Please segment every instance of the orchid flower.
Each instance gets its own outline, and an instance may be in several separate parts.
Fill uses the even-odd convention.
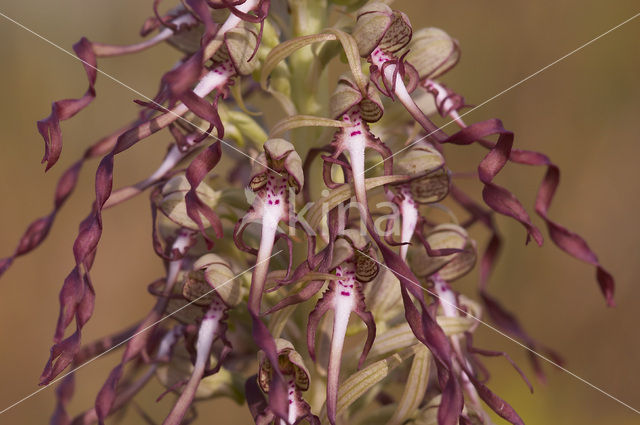
[[[431,294],[435,297],[445,317],[454,318],[466,316],[466,312],[471,312],[476,318],[480,314],[478,307],[473,306],[451,287],[450,283],[460,278],[473,269],[476,259],[476,250],[475,243],[463,228],[456,225],[449,224],[436,226],[426,234],[418,234],[425,249],[414,251],[413,263],[417,275],[426,277],[432,284]],[[454,363],[456,374],[468,399],[466,407],[479,417],[482,423],[491,423],[489,416],[482,408],[482,400],[498,414],[513,424],[523,424],[522,420],[512,408],[489,390],[481,381],[474,369],[478,366],[484,373],[484,367],[472,357],[474,353],[493,356],[504,356],[517,371],[533,393],[533,388],[524,374],[506,353],[476,349],[471,344],[471,334],[454,334],[450,338],[453,349],[456,355]],[[447,255],[434,256],[429,252],[450,252],[454,250],[458,251]]]
[[[370,258],[373,254],[370,244],[365,244],[363,238],[354,231],[348,229],[336,244],[334,259],[335,280],[330,280],[329,286],[309,316],[307,335],[307,343],[311,358],[315,360],[315,336],[317,327],[323,315],[329,310],[334,310],[334,319],[329,356],[327,379],[327,397],[326,401],[328,418],[332,424],[336,424],[336,411],[341,360],[344,343],[350,316],[352,312],[358,315],[368,327],[368,336],[357,366],[362,366],[375,338],[376,326],[371,312],[367,311],[364,298],[364,285],[374,279],[378,273],[378,264]]]
[[[425,130],[436,137],[442,137],[438,129],[415,103],[410,94],[418,83],[418,71],[410,64],[404,62],[402,57],[398,58],[394,55],[403,49],[410,42],[412,35],[412,28],[408,18],[403,12],[393,10],[384,3],[376,2],[371,2],[359,10],[356,25],[352,33],[358,44],[360,55],[368,59],[371,64],[372,80],[385,95],[398,99],[417,122],[421,124]],[[409,79],[408,86],[403,82],[406,75]],[[378,79],[383,81],[377,84]]]
[[[191,273],[186,279],[182,290],[184,297],[195,305],[207,308],[199,324],[195,349],[196,355],[193,371],[189,379],[182,390],[180,396],[164,422],[165,425],[176,425],[180,424],[192,403],[201,380],[205,374],[211,351],[214,341],[219,338],[224,342],[224,348],[218,359],[218,365],[206,373],[212,374],[217,372],[227,355],[231,350],[231,346],[225,335],[228,306],[224,303],[219,295],[211,289],[205,278],[205,273],[201,271]],[[230,267],[222,259],[214,254],[207,254],[194,263],[194,268],[209,267],[216,265],[224,269]]]
[[[449,189],[450,181],[449,174],[445,167],[443,155],[428,142],[420,142],[401,154],[400,158],[395,162],[399,173],[409,175],[410,179],[397,185],[396,190],[397,194],[393,197],[393,201],[399,206],[399,212],[401,220],[401,245],[400,252],[402,260],[406,260],[408,248],[421,216],[418,208],[420,204],[428,204],[438,202],[447,196]]]
[[[310,374],[304,363],[301,355],[297,352],[289,341],[280,338],[275,341],[277,349],[279,370],[284,376],[287,387],[287,416],[286,421],[282,419],[277,420],[274,413],[267,407],[256,419],[256,425],[265,425],[275,423],[279,425],[297,424],[306,419],[310,425],[319,425],[319,419],[311,413],[310,406],[302,397],[302,392],[309,390]],[[263,351],[258,353],[259,363],[259,371],[257,379],[260,388],[263,392],[268,394],[271,388],[274,371],[271,363]]]
[[[234,230],[234,240],[240,250],[257,254],[256,263],[252,274],[251,285],[248,297],[248,310],[251,315],[255,340],[271,362],[276,362],[276,346],[272,336],[260,318],[261,304],[273,249],[277,236],[278,225],[282,221],[289,222],[293,219],[290,202],[291,192],[299,193],[304,183],[304,174],[302,170],[302,161],[291,143],[283,139],[268,139],[264,145],[264,151],[254,162],[249,187],[256,195],[249,210],[237,223]],[[270,408],[281,418],[285,416],[283,394],[286,390],[283,375],[276,369],[273,388],[270,394]],[[247,247],[243,240],[243,233],[248,224],[254,221],[261,221],[261,235],[259,250]]]
[[[264,291],[269,264],[276,238],[278,226],[281,221],[289,224],[290,218],[290,189],[295,193],[299,193],[304,183],[304,175],[302,171],[302,162],[293,145],[284,139],[268,139],[264,145],[264,153],[260,154],[254,162],[253,169],[249,186],[256,196],[247,214],[238,222],[234,231],[234,238],[240,249],[251,251],[242,240],[242,235],[247,225],[251,222],[261,220],[262,228],[260,246],[257,252],[256,266],[253,272],[251,289],[248,302],[249,310],[256,314],[260,314],[262,295]]]
[[[372,87],[368,86],[366,94],[362,94],[350,76],[341,76],[337,88],[330,101],[332,115],[347,125],[337,130],[331,143],[333,153],[330,159],[325,157],[325,181],[329,187],[335,186],[330,180],[330,171],[332,163],[344,152],[349,152],[349,162],[355,189],[356,198],[360,205],[363,218],[368,215],[368,209],[365,185],[365,152],[367,148],[377,151],[384,159],[388,159],[391,154],[389,149],[371,132],[368,123],[377,121],[383,114],[382,102]],[[390,175],[391,162],[387,162],[386,170]]]

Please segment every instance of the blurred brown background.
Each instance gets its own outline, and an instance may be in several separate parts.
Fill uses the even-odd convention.
[[[546,151],[562,169],[562,182],[550,215],[584,236],[617,280],[616,309],[606,308],[595,281],[593,268],[570,258],[549,243],[542,248],[523,246],[524,231],[510,220],[498,219],[504,235],[509,236],[492,282],[493,291],[518,314],[526,328],[543,343],[558,350],[566,359],[568,369],[636,408],[640,408],[640,341],[638,337],[640,229],[637,222],[640,199],[638,118],[640,111],[640,22],[638,18],[464,118],[468,123],[498,116],[516,135],[516,147]],[[98,100],[76,118],[63,124],[64,150],[60,163],[45,175],[39,162],[44,150],[34,122],[48,115],[51,100],[80,96],[86,88],[85,72],[77,61],[0,16],[0,129],[0,256],[10,254],[27,224],[51,209],[53,189],[61,172],[77,158],[88,144],[135,116],[134,94],[100,75],[97,79]],[[396,1],[396,6],[408,13],[414,26],[440,26],[461,42],[462,62],[443,80],[473,104],[480,103],[640,11],[636,0],[518,2],[503,0]],[[0,283],[0,410],[38,389],[37,380],[47,357],[58,311],[57,293],[72,264],[71,246],[80,220],[86,215],[92,199],[93,161],[83,170],[79,187],[60,215],[47,242],[30,256],[18,260]],[[84,333],[86,342],[136,321],[151,305],[145,285],[163,272],[151,248],[147,197],[141,197],[104,215],[105,231],[93,273],[97,294],[96,311]],[[536,384],[533,396],[503,360],[487,360],[494,377],[490,386],[512,404],[528,424],[638,424],[638,415],[572,377],[549,366],[547,385]],[[97,41],[124,43],[136,41],[138,28],[151,11],[151,2],[59,0],[55,2],[1,2],[0,11],[69,50],[82,35]],[[160,75],[176,60],[175,52],[163,46],[139,55],[100,62],[100,68],[147,95],[155,92]],[[138,146],[116,160],[116,187],[148,175],[163,152],[166,140],[161,136]],[[54,407],[54,389],[50,387],[0,416],[1,424],[45,424]],[[120,353],[96,361],[78,372],[73,412],[88,407]],[[530,208],[544,170],[510,164],[500,178]],[[248,422],[247,412],[224,401],[203,406],[198,424]],[[475,343],[480,347],[505,350],[529,373],[526,357],[519,346],[482,327]],[[460,169],[472,170],[483,153],[480,149],[449,149]],[[149,407],[159,388],[152,388],[139,398],[141,405]],[[473,295],[474,275],[461,284],[464,291]],[[139,423],[132,414],[125,423]]]

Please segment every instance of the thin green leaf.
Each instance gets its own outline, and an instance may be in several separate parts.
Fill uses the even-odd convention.
[[[382,360],[378,361],[355,373],[345,380],[340,386],[338,395],[337,414],[338,417],[342,415],[348,407],[375,385],[383,380],[392,371],[416,353],[419,343],[398,353],[396,353]],[[327,424],[328,422],[325,409],[321,418],[321,423]]]
[[[309,210],[307,216],[307,221],[311,227],[315,229],[319,225],[324,213],[336,207],[341,203],[355,195],[353,184],[345,184],[331,191],[328,195],[318,200]],[[371,190],[377,187],[402,181],[408,178],[402,175],[392,175],[390,176],[384,176],[369,178],[365,180],[365,186],[367,191]]]
[[[273,138],[281,136],[286,132],[293,129],[303,127],[347,127],[352,124],[345,122],[322,117],[320,117],[309,115],[293,115],[285,118],[275,124],[271,130],[269,138]]]
[[[402,424],[405,420],[410,418],[419,407],[424,397],[427,388],[431,362],[431,354],[426,346],[420,346],[414,356],[411,368],[404,387],[403,393],[397,404],[397,408],[387,425],[397,425]]]
[[[260,147],[268,138],[267,134],[258,122],[245,113],[237,110],[230,110],[228,113],[229,122],[233,124],[240,132],[240,133]]]
[[[230,92],[239,108],[245,113],[251,116],[259,116],[263,115],[262,112],[256,111],[258,112],[250,111],[244,102],[244,98],[242,92],[242,79],[238,78],[234,82],[230,87]]]
[[[367,97],[367,90],[368,78],[363,74],[361,64],[361,58],[359,52],[357,43],[354,37],[345,32],[335,28],[330,28],[325,31],[336,36],[342,45],[344,51],[352,73],[356,83],[363,96]]]
[[[267,88],[266,91],[274,97],[280,104],[284,110],[288,115],[293,115],[297,114],[297,109],[295,105],[288,96],[276,90],[271,88]]]
[[[265,90],[267,90],[267,80],[270,74],[280,62],[296,51],[306,46],[316,43],[326,41],[335,40],[338,38],[333,34],[313,34],[288,40],[278,45],[271,50],[265,60],[261,72],[260,81],[261,87]]]

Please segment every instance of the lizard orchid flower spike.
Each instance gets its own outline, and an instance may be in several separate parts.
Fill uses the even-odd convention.
[[[329,310],[333,310],[334,319],[329,356],[327,379],[327,393],[326,402],[328,419],[332,424],[336,424],[336,416],[340,369],[343,348],[350,316],[352,312],[356,313],[367,326],[368,332],[366,341],[358,363],[358,367],[362,366],[375,339],[376,327],[373,316],[366,308],[364,297],[364,285],[372,280],[377,276],[379,267],[376,261],[371,258],[375,255],[369,243],[365,243],[364,238],[352,229],[348,229],[336,242],[332,267],[335,273],[336,279],[329,282],[329,286],[309,316],[307,335],[307,342],[310,355],[315,362],[315,348],[316,330],[323,315]]]
[[[277,366],[280,372],[284,376],[287,387],[288,412],[286,423],[283,419],[277,420],[274,413],[267,406],[256,418],[256,425],[265,425],[274,423],[278,425],[297,424],[305,420],[311,425],[320,425],[318,417],[312,414],[310,406],[302,397],[302,392],[308,391],[310,383],[310,374],[304,363],[302,356],[296,351],[292,343],[284,339],[279,338],[275,340],[278,358]],[[274,373],[272,364],[268,359],[264,352],[258,352],[259,368],[257,379],[260,389],[267,395],[270,391]]]
[[[47,170],[57,162],[62,150],[61,122],[77,114],[94,100],[98,58],[137,53],[165,42],[175,65],[163,71],[156,94],[144,101],[134,100],[140,107],[134,118],[91,146],[62,174],[55,192],[53,211],[30,224],[10,257],[0,260],[0,276],[16,258],[33,250],[45,240],[55,218],[79,181],[82,166],[88,159],[102,158],[95,174],[95,198],[73,244],[74,267],[59,292],[60,311],[50,356],[40,381],[48,385],[68,367],[74,368],[122,346],[121,358],[105,380],[92,405],[71,417],[75,368],[59,382],[51,425],[103,423],[124,411],[154,375],[167,390],[158,397],[174,398],[163,424],[187,424],[195,419],[199,402],[216,396],[247,404],[257,425],[411,423],[446,425],[491,424],[481,402],[515,425],[523,420],[485,384],[488,374],[478,357],[507,355],[474,347],[472,337],[482,313],[480,305],[457,289],[453,282],[473,268],[478,255],[470,228],[475,223],[485,224],[492,238],[479,259],[479,298],[488,317],[505,332],[534,351],[556,356],[529,336],[515,318],[486,288],[501,242],[494,211],[518,220],[538,244],[543,237],[515,196],[493,181],[508,162],[547,167],[534,208],[547,225],[551,239],[564,251],[596,267],[598,283],[611,305],[615,282],[583,239],[551,220],[547,213],[559,182],[559,169],[543,154],[514,148],[514,136],[496,119],[468,125],[461,119],[465,100],[438,80],[461,58],[457,41],[438,28],[413,29],[406,15],[387,6],[388,1],[340,0],[291,0],[272,4],[270,0],[174,0],[162,14],[160,0],[153,0],[153,16],[143,25],[141,42],[120,46],[82,40],[73,47],[83,64],[90,85],[82,97],[54,102],[50,116],[37,124],[45,142]],[[84,345],[81,333],[93,312],[96,292],[90,275],[103,233],[103,212],[150,189],[153,249],[165,266],[161,277],[146,286],[155,304],[138,322]],[[148,177],[114,190],[115,157],[154,134],[170,143],[164,157]],[[465,146],[476,143],[489,150],[476,169],[486,208],[450,181],[457,171],[442,145]],[[428,118],[437,113],[455,120],[461,130],[449,137]],[[348,204],[354,196],[367,231],[355,232]],[[260,114],[276,104],[287,114],[272,126]],[[278,240],[287,244],[287,261],[271,261]],[[381,156],[384,166],[367,178],[367,159]],[[329,71],[339,59],[346,59],[350,72],[339,76]],[[407,383],[401,396],[386,390],[388,381]],[[137,410],[152,424],[163,420],[143,405]],[[346,336],[365,342],[350,349]],[[364,322],[348,326],[353,312]],[[371,205],[381,192],[388,202]],[[407,146],[407,136],[426,136]],[[298,150],[281,136],[302,143]],[[458,205],[470,216],[458,218]],[[437,208],[449,215],[429,214]]]

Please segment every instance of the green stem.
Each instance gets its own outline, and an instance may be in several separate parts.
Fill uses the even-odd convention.
[[[289,59],[292,85],[292,98],[300,114],[318,115],[328,104],[327,75],[310,84],[309,77],[315,56],[310,45],[295,52]],[[328,14],[327,0],[289,0],[291,15],[293,35],[295,37],[319,33],[325,28]]]
[[[329,88],[327,72],[320,72],[316,79],[310,81],[310,75],[315,57],[310,45],[293,53],[289,59],[289,66],[291,74],[291,98],[295,105],[299,114],[326,116],[328,112]],[[327,25],[329,9],[327,0],[289,0],[293,37],[320,33]],[[301,157],[305,158],[312,147],[320,146],[321,142],[320,138],[322,131],[322,127],[304,127],[291,131],[291,139]],[[303,259],[304,253],[300,250],[294,250],[294,261],[298,262]]]

